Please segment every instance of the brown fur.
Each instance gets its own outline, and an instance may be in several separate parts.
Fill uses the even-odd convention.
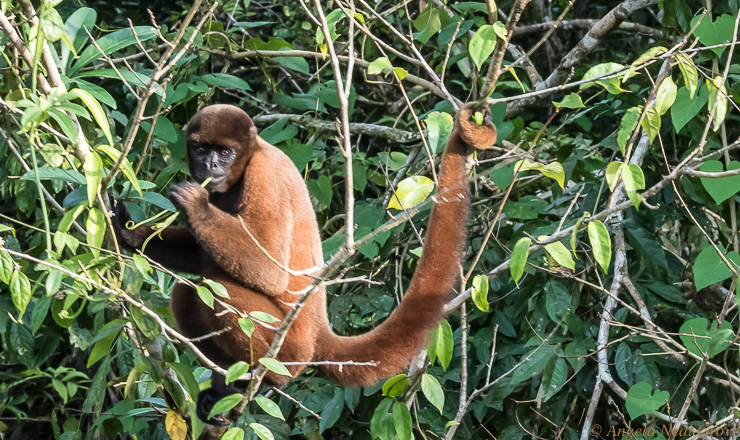
[[[173,187],[172,196],[186,211],[190,229],[168,229],[162,233],[163,240],[152,239],[145,252],[167,267],[200,275],[222,283],[232,297],[226,302],[245,313],[261,311],[283,319],[297,298],[293,293],[309,285],[309,277],[290,275],[269,259],[244,229],[238,217],[269,254],[293,271],[309,268],[322,263],[322,250],[318,227],[304,181],[290,159],[278,149],[259,138],[250,118],[237,107],[216,104],[200,111],[190,122],[188,128],[188,150],[193,170],[191,144],[196,142],[227,146],[238,152],[227,182],[209,192],[196,183],[184,182]],[[342,370],[332,366],[321,366],[320,371],[326,377],[344,386],[369,385],[397,373],[407,367],[411,359],[424,345],[429,332],[443,316],[443,306],[454,290],[466,235],[470,198],[467,180],[469,147],[484,149],[495,143],[496,131],[488,115],[483,126],[476,126],[470,117],[471,103],[461,110],[444,155],[439,176],[438,203],[433,207],[423,253],[408,291],[399,308],[381,326],[358,338],[334,335],[327,318],[325,290],[319,289],[311,296],[293,324],[277,357],[284,362],[352,361],[375,361],[376,367],[344,366]],[[224,368],[240,360],[252,362],[265,355],[274,337],[274,331],[257,324],[251,339],[240,329],[237,315],[224,312],[218,304],[213,310],[203,303],[191,287],[179,283],[172,294],[172,308],[181,331],[186,337],[194,338],[227,328],[231,330],[195,344],[211,359]],[[137,248],[152,231],[147,226],[121,232],[124,242]],[[269,373],[266,380],[279,386],[286,383],[288,378]],[[306,366],[288,366],[292,376],[298,375]]]

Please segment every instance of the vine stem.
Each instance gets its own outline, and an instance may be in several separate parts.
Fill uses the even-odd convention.
[[[50,225],[47,211],[46,202],[43,192],[43,188],[40,179],[36,154],[34,144],[36,138],[37,126],[34,124],[33,130],[31,132],[29,142],[31,152],[33,169],[41,206],[45,228],[47,247],[47,252],[52,253],[52,243],[50,229]]]

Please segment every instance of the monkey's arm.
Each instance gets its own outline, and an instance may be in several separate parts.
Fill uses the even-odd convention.
[[[293,215],[291,210],[280,206],[288,198],[272,197],[265,197],[252,201],[252,206],[240,213],[239,217],[224,212],[209,202],[207,191],[199,185],[191,182],[183,182],[173,187],[171,195],[185,209],[196,240],[202,245],[204,250],[220,267],[245,286],[269,295],[280,295],[286,292],[290,274],[283,268],[289,268]],[[255,194],[270,194],[252,187]],[[256,202],[260,206],[253,206]]]
[[[204,263],[204,255],[201,247],[187,228],[167,228],[161,232],[160,236],[153,237],[147,244],[144,254],[165,267],[173,271],[182,272],[198,275],[202,274]],[[140,249],[147,238],[155,232],[150,226],[142,225],[130,231],[125,225],[130,219],[130,215],[123,202],[119,199],[112,200],[113,208],[113,223],[119,245],[132,251]]]

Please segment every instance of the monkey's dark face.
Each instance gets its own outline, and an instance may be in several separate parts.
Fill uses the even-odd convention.
[[[187,137],[187,148],[191,175],[199,184],[211,177],[213,178],[206,187],[209,193],[220,193],[225,192],[233,185],[241,179],[251,155],[255,148],[257,137],[257,131],[248,115],[243,110],[231,105],[212,105],[202,109],[188,122]]]
[[[219,192],[228,189],[227,182],[238,153],[233,149],[227,146],[215,145],[193,142],[191,146],[192,151],[190,155],[192,164],[193,173],[193,177],[199,184],[211,177],[212,179],[206,187],[211,192]]]

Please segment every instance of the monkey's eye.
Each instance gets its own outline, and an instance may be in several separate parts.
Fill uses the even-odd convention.
[[[222,156],[226,156],[230,154],[230,150],[225,148],[224,148],[220,150],[219,154]]]
[[[203,147],[197,147],[195,150],[196,154],[201,155],[205,154],[206,153],[206,149]]]

